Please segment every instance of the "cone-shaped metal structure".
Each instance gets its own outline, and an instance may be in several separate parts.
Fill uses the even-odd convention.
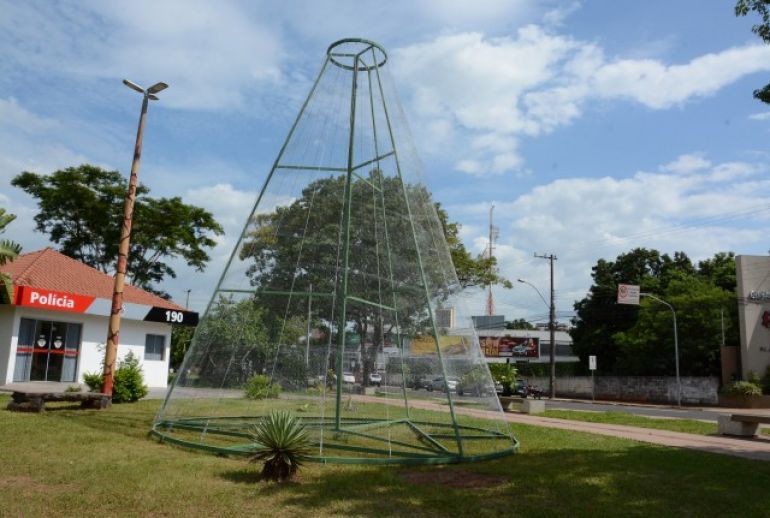
[[[272,410],[288,410],[303,420],[313,444],[312,459],[327,462],[435,463],[491,458],[513,452],[518,445],[505,421],[485,359],[467,313],[436,207],[423,181],[407,127],[387,71],[387,54],[380,45],[363,39],[346,39],[334,43],[273,165],[194,338],[193,343],[153,425],[153,433],[168,442],[220,452],[246,454],[256,446],[249,439],[249,428]]]

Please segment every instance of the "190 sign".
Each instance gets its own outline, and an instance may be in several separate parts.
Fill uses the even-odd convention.
[[[198,313],[189,311],[177,310],[170,310],[166,308],[156,306],[151,308],[150,310],[144,318],[144,321],[158,322],[188,326],[194,326],[198,324]]]

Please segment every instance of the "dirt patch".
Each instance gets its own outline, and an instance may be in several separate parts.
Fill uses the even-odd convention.
[[[487,488],[500,486],[505,484],[509,481],[507,477],[496,475],[485,474],[462,470],[457,470],[441,469],[443,470],[402,472],[399,475],[404,479],[411,483],[420,484],[433,484],[456,488]]]

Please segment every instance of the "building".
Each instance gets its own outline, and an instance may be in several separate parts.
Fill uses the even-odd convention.
[[[114,281],[112,277],[49,248],[21,255],[12,262],[0,267],[0,272],[10,277],[13,289],[10,304],[0,304],[0,385],[26,381],[45,382],[82,383],[84,372],[101,372],[108,327]],[[171,324],[197,325],[198,314],[148,292],[126,284],[119,339],[118,358],[123,358],[130,350],[139,360],[143,370],[145,382],[149,387],[166,387],[170,361]]]

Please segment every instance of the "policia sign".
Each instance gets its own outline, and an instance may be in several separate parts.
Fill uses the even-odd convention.
[[[196,326],[199,320],[198,313],[189,311],[173,310],[166,308],[155,306],[153,306],[142,320],[152,322],[158,322],[171,324],[189,326]]]

